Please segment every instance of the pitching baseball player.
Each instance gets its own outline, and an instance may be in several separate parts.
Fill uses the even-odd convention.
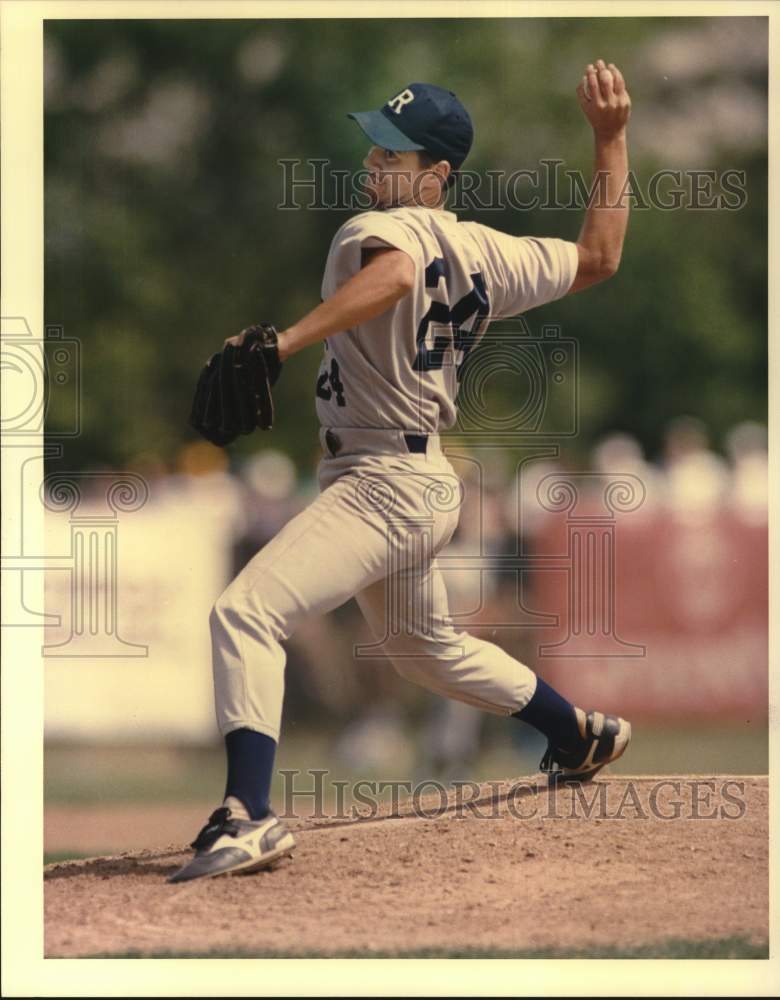
[[[589,206],[577,241],[515,237],[459,218],[445,208],[446,192],[472,146],[473,128],[467,111],[451,91],[415,82],[394,95],[380,110],[350,114],[372,143],[364,162],[375,208],[351,218],[336,232],[326,261],[320,306],[277,335],[273,327],[255,327],[275,380],[285,360],[312,344],[325,343],[315,394],[324,456],[319,466],[320,496],[263,547],[217,600],[210,618],[217,720],[226,745],[228,774],[224,801],[197,836],[192,860],[171,878],[174,882],[266,867],[294,848],[294,838],[270,808],[269,797],[284,696],[285,642],[304,618],[328,612],[354,597],[381,647],[401,675],[440,694],[500,715],[517,717],[541,731],[549,741],[541,769],[574,780],[586,780],[625,751],[632,733],[628,721],[572,705],[525,666],[497,646],[456,629],[448,619],[447,595],[436,557],[452,536],[458,520],[458,480],[440,445],[439,432],[455,423],[459,370],[492,319],[512,317],[613,276],[619,264],[628,217],[626,128],[631,103],[619,68],[600,60],[587,66],[576,94],[595,135],[595,167],[603,183]],[[240,349],[247,331],[225,343],[227,350]]]

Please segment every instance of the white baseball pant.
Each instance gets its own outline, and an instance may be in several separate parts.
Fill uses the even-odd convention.
[[[355,597],[379,646],[376,653],[387,656],[401,675],[438,693],[497,714],[509,715],[523,708],[535,692],[536,674],[497,646],[455,628],[448,620],[447,592],[435,556],[451,538],[458,521],[461,485],[436,436],[429,437],[426,454],[409,453],[402,431],[334,428],[341,445],[335,458],[326,453],[318,468],[321,495],[293,519],[253,558],[216,601],[210,617],[217,724],[222,734],[245,727],[279,739],[284,688],[285,652],[281,644],[306,616],[324,614]]]

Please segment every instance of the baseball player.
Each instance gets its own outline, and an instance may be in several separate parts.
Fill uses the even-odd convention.
[[[474,133],[468,113],[453,93],[429,84],[413,83],[393,96],[380,110],[350,114],[372,143],[363,164],[375,208],[351,218],[336,232],[326,261],[320,306],[273,338],[276,366],[307,346],[325,344],[315,392],[323,457],[319,467],[320,494],[257,554],[217,600],[210,617],[217,721],[227,749],[227,780],[224,800],[194,841],[195,857],[170,879],[174,882],[266,867],[294,848],[294,838],[270,808],[269,797],[282,712],[285,654],[282,644],[306,616],[324,614],[354,597],[382,649],[402,676],[441,694],[497,714],[519,718],[541,731],[549,741],[541,769],[568,779],[586,780],[623,753],[631,737],[631,725],[622,718],[576,707],[499,647],[455,628],[448,619],[447,597],[436,557],[452,536],[458,520],[458,480],[440,445],[439,431],[455,424],[459,370],[492,319],[512,317],[613,276],[619,264],[628,217],[626,128],[631,103],[620,69],[600,60],[587,66],[576,95],[595,136],[595,168],[603,184],[588,207],[577,241],[515,237],[459,218],[445,208],[446,194],[471,147]],[[240,345],[243,333],[225,344]]]

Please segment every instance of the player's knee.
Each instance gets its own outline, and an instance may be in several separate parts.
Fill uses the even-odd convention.
[[[209,621],[212,636],[218,635],[220,631],[232,633],[243,632],[263,642],[277,642],[287,638],[283,620],[262,590],[255,588],[248,590],[234,581],[223,592],[215,602],[210,612]]]

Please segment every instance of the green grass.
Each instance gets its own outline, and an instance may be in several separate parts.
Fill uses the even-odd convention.
[[[45,748],[44,786],[46,803],[89,804],[210,802],[224,790],[224,752],[221,746],[127,746],[47,744]],[[718,726],[684,728],[637,725],[629,752],[610,769],[614,774],[766,774],[768,770],[768,738],[766,725]],[[462,777],[482,781],[535,773],[545,742],[526,726],[507,733],[507,739],[492,726],[484,753]],[[283,739],[277,761],[278,768],[296,769],[322,768],[331,770],[331,777],[348,780],[360,777],[385,777],[389,775],[351,774],[336,755],[334,734],[308,732],[304,735],[293,732]],[[296,784],[309,788],[311,780],[304,773]],[[278,774],[274,794],[278,797],[282,787]],[[410,779],[413,774],[396,774],[392,777]]]
[[[51,743],[44,747],[44,801],[48,804],[66,804],[70,805],[146,803],[210,803],[224,791],[225,773],[224,749],[221,744],[206,746],[171,745],[96,745]],[[304,771],[308,768],[338,767],[326,737],[313,733],[305,739],[295,737],[285,742],[277,758],[277,767]],[[281,778],[277,775],[275,792],[281,791]],[[303,787],[311,780],[304,776]]]
[[[72,861],[95,857],[95,852],[86,853],[70,850],[64,851],[44,852],[43,864],[46,865],[67,861]]]
[[[694,940],[672,939],[657,943],[628,948],[601,946],[579,949],[446,949],[426,948],[404,951],[360,950],[286,952],[269,950],[257,951],[225,951],[191,952],[165,951],[143,953],[136,951],[94,954],[86,957],[95,958],[152,959],[166,958],[253,959],[320,959],[327,958],[350,959],[389,959],[654,959],[769,959],[768,943],[757,944],[740,937],[722,939]]]
[[[610,767],[610,773],[637,774],[768,774],[768,726],[765,722],[757,724],[728,724],[684,727],[686,728],[634,725],[630,747],[624,757]]]

